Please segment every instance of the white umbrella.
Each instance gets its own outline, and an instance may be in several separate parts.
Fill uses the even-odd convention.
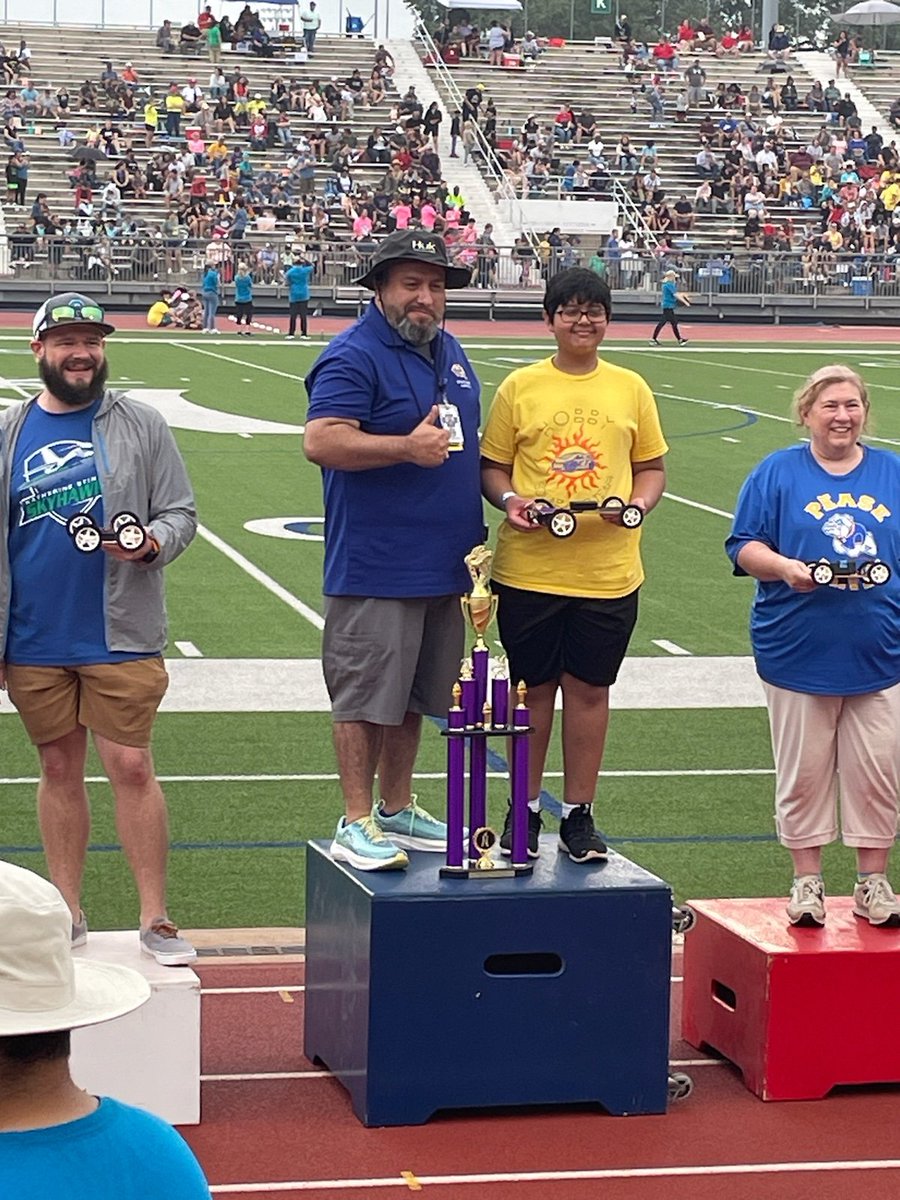
[[[861,2],[853,5],[843,13],[837,14],[832,17],[832,21],[868,26],[884,26],[900,22],[900,6],[887,0],[861,0]]]

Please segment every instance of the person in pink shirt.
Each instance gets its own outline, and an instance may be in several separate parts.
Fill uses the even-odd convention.
[[[444,220],[445,224],[448,229],[455,229],[459,227],[460,221],[460,210],[453,206],[447,206],[444,215]]]
[[[373,222],[368,210],[364,209],[353,219],[352,230],[352,235],[354,240],[363,240],[369,237],[373,230]]]
[[[423,228],[427,231],[433,231],[438,214],[436,209],[429,199],[422,204],[420,211],[420,221]]]
[[[410,220],[412,216],[412,210],[407,200],[403,198],[390,208],[390,213],[393,217],[395,221],[395,230],[401,230],[408,228]]]

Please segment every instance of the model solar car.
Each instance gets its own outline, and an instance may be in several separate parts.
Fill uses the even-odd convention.
[[[72,538],[76,549],[83,553],[92,553],[100,549],[102,543],[115,544],[127,552],[137,551],[145,544],[146,533],[143,525],[133,513],[121,512],[112,517],[110,529],[101,529],[89,514],[83,513],[73,516],[67,523],[67,531]]]
[[[621,525],[633,530],[642,524],[644,515],[642,509],[636,505],[626,504],[620,497],[610,496],[601,502],[590,500],[571,501],[567,507],[558,507],[545,498],[535,499],[527,510],[528,518],[532,524],[545,526],[554,537],[567,538],[573,534],[577,526],[577,515],[589,512],[603,513],[618,512]]]
[[[807,564],[814,582],[820,586],[828,586],[836,579],[850,579],[857,578],[868,585],[879,586],[884,585],[891,578],[892,572],[888,564],[880,560],[873,560],[860,563],[846,560],[830,561],[823,559]]]

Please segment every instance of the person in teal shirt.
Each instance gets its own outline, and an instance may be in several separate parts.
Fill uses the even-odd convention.
[[[679,302],[689,307],[691,303],[690,298],[686,293],[677,291],[675,282],[679,273],[672,268],[664,272],[661,296],[661,316],[654,330],[650,343],[655,346],[660,345],[658,338],[661,331],[666,324],[670,324],[679,345],[687,344],[687,339],[681,335],[676,316],[676,309]]]
[[[313,265],[300,255],[294,257],[293,265],[283,273],[289,288],[289,330],[286,338],[291,339],[295,338],[297,319],[299,315],[302,338],[308,338],[308,305],[310,294],[310,282],[314,269]]]
[[[235,310],[238,334],[251,335],[250,325],[252,320],[253,310],[253,277],[247,264],[242,262],[238,267],[234,281],[235,295]],[[246,324],[246,329],[241,328],[242,323]]]
[[[201,293],[203,308],[203,318],[202,333],[218,333],[215,322],[221,291],[221,279],[217,265],[213,263],[207,263],[203,276]]]

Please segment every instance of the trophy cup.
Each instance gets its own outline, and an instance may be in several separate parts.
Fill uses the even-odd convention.
[[[445,733],[448,739],[447,797],[447,862],[440,875],[473,878],[499,878],[532,872],[533,866],[527,856],[527,735],[531,732],[523,682],[517,688],[518,703],[509,719],[509,683],[503,659],[491,664],[491,656],[484,635],[496,613],[497,597],[490,592],[489,577],[492,553],[487,546],[478,545],[464,559],[473,584],[471,592],[461,597],[462,614],[476,636],[470,658],[462,662],[459,681],[454,685]],[[498,837],[487,826],[487,740],[493,736],[512,740],[511,784],[511,864],[498,865],[489,855]],[[465,845],[465,766],[467,746],[469,765],[469,839]]]

